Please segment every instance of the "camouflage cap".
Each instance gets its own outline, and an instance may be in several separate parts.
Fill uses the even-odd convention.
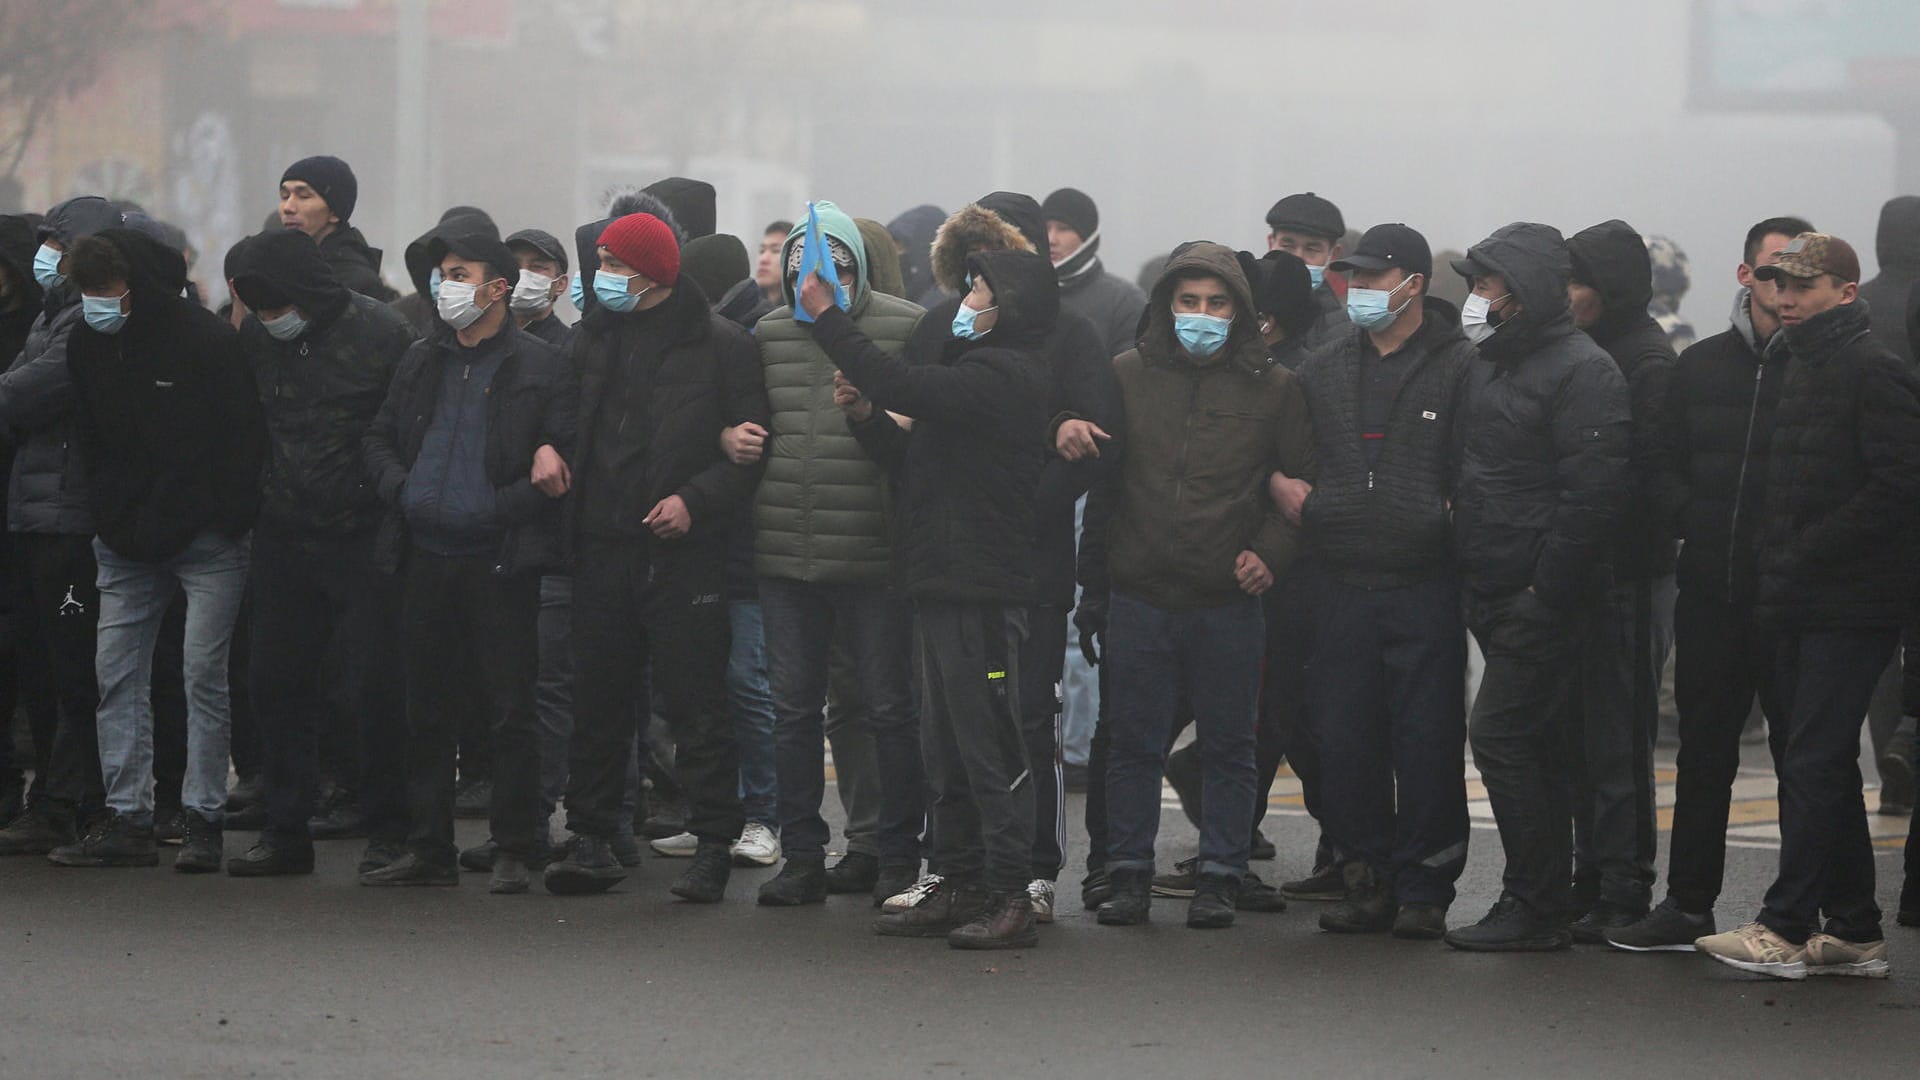
[[[1777,263],[1756,268],[1753,275],[1760,280],[1772,280],[1785,276],[1805,280],[1829,273],[1844,282],[1857,283],[1861,275],[1859,259],[1852,246],[1840,238],[1826,234],[1808,232],[1796,236],[1782,251],[1781,258]]]

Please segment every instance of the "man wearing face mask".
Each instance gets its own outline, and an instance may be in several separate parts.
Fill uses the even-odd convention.
[[[519,261],[520,276],[509,301],[516,323],[521,329],[558,348],[564,348],[571,328],[554,313],[554,304],[567,288],[568,259],[563,245],[552,235],[542,230],[529,228],[521,230],[507,237],[505,242]]]
[[[1329,265],[1344,254],[1341,241],[1346,230],[1343,216],[1333,203],[1311,192],[1288,195],[1276,203],[1267,214],[1268,250],[1281,250],[1297,256],[1306,264],[1314,285],[1314,294],[1321,316],[1302,344],[1309,351],[1315,350],[1341,333],[1347,321],[1345,308],[1326,278]]]
[[[442,328],[409,348],[362,446],[370,478],[388,512],[376,538],[376,563],[389,573],[405,563],[401,647],[406,674],[408,833],[406,854],[359,877],[364,886],[455,885],[459,879],[453,833],[457,714],[475,696],[461,682],[475,678],[492,739],[491,835],[498,846],[489,890],[500,893],[525,892],[542,827],[539,811],[539,757],[534,713],[540,573],[559,562],[558,504],[570,480],[565,456],[573,449],[576,389],[571,370],[557,351],[513,324],[508,301],[519,272],[517,260],[500,240],[485,232],[431,240],[426,255],[442,274],[436,305]]]
[[[1474,760],[1488,791],[1506,856],[1502,896],[1479,923],[1450,930],[1444,939],[1455,948],[1479,951],[1561,950],[1571,945],[1571,786],[1561,740],[1577,722],[1566,672],[1579,659],[1592,619],[1610,584],[1608,555],[1630,491],[1631,414],[1626,382],[1610,357],[1575,327],[1568,303],[1570,256],[1559,232],[1546,224],[1516,223],[1498,229],[1452,265],[1473,284],[1462,314],[1463,330],[1480,348],[1466,379],[1462,443],[1453,500],[1453,533],[1463,578],[1466,620],[1486,656],[1486,672],[1468,725]]]
[[[88,498],[95,522],[101,610],[96,667],[101,694],[97,725],[109,813],[83,838],[48,854],[59,866],[153,866],[153,662],[160,625],[176,591],[185,593],[184,680],[188,705],[187,760],[181,791],[186,841],[174,863],[176,871],[206,873],[220,870],[231,722],[227,654],[246,581],[249,533],[260,503],[259,479],[265,440],[259,404],[233,330],[218,317],[181,297],[187,269],[180,253],[133,229],[109,229],[76,243],[67,261],[82,304],[84,325],[74,328],[66,353],[76,395],[76,433],[92,468]]]
[[[392,301],[392,305],[413,327],[417,339],[429,336],[439,324],[435,305],[440,276],[439,266],[431,264],[427,254],[428,247],[434,239],[483,233],[498,237],[497,227],[487,212],[471,206],[457,205],[446,209],[433,227],[409,243],[403,251],[403,263],[409,278],[415,286],[415,293]]]
[[[403,762],[406,719],[398,649],[398,583],[374,568],[374,533],[382,515],[379,499],[367,482],[360,445],[414,336],[404,320],[386,304],[341,287],[317,246],[299,232],[287,231],[249,237],[234,257],[233,289],[252,314],[240,327],[239,344],[254,374],[268,430],[268,462],[250,572],[253,691],[266,757],[268,827],[252,847],[226,864],[233,877],[311,873],[314,855],[308,821],[316,813],[320,735],[332,706],[323,680],[322,659],[336,648],[346,659],[347,719],[363,775],[334,778],[364,821],[370,840],[363,868],[372,869],[399,856],[407,831]]]
[[[638,703],[653,702],[673,734],[676,772],[690,804],[686,829],[698,841],[691,865],[670,891],[696,904],[719,902],[730,876],[732,846],[743,830],[737,750],[725,695],[731,640],[724,574],[732,524],[745,511],[762,467],[731,462],[722,451],[721,434],[727,427],[770,421],[759,358],[745,330],[710,310],[707,299],[681,269],[680,245],[671,225],[647,212],[614,218],[596,237],[593,305],[576,330],[569,350],[580,376],[580,439],[572,473],[577,489],[567,508],[566,530],[574,568],[571,644],[574,664],[574,720],[566,801],[571,842],[544,878],[547,891],[562,895],[603,892],[626,877],[609,840],[632,819],[623,806]]]
[[[1425,294],[1433,263],[1424,236],[1401,223],[1373,227],[1333,269],[1351,274],[1346,303],[1352,327],[1303,364],[1300,377],[1314,418],[1318,478],[1312,485],[1276,475],[1270,486],[1283,512],[1300,522],[1320,571],[1307,582],[1313,629],[1305,727],[1320,775],[1322,822],[1340,865],[1347,897],[1319,918],[1321,929],[1339,933],[1393,932],[1397,938],[1440,938],[1468,848],[1468,816],[1463,772],[1465,647],[1447,511],[1453,492],[1453,451],[1462,384],[1476,352],[1461,333],[1457,308]]]
[[[1230,927],[1247,861],[1257,785],[1254,725],[1265,624],[1259,599],[1291,563],[1296,531],[1266,495],[1273,471],[1310,479],[1315,473],[1308,407],[1293,374],[1271,360],[1260,334],[1250,288],[1233,250],[1204,242],[1185,246],[1169,262],[1148,301],[1148,324],[1138,347],[1115,360],[1132,444],[1114,481],[1118,493],[1106,540],[1111,581],[1104,662],[1109,666],[1106,869],[1113,889],[1097,916],[1104,925],[1136,925],[1148,920],[1161,781],[1181,686],[1187,689],[1201,746],[1204,801],[1197,882],[1186,920],[1194,928]]]

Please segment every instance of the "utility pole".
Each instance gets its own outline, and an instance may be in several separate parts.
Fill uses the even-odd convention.
[[[397,13],[395,95],[395,204],[394,227],[396,240],[402,240],[423,226],[430,211],[427,205],[429,147],[426,114],[428,86],[429,0],[394,0]]]

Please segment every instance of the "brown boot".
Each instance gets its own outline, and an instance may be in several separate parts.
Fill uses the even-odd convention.
[[[1026,948],[1037,946],[1039,938],[1030,899],[1024,892],[1009,894],[993,894],[972,920],[952,930],[947,936],[948,944],[955,949],[988,950]]]
[[[883,914],[876,919],[875,932],[883,936],[928,937],[941,937],[973,918],[987,901],[987,893],[978,886],[957,884],[950,878],[943,881],[915,907],[900,912]]]

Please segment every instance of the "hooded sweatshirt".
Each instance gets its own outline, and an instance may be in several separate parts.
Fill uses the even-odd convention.
[[[1250,289],[1234,251],[1217,243],[1193,243],[1171,259],[1149,297],[1147,323],[1138,345],[1114,361],[1124,399],[1130,445],[1117,473],[1118,492],[1106,540],[1112,588],[1165,610],[1198,610],[1246,600],[1236,581],[1235,564],[1242,550],[1256,553],[1276,578],[1284,575],[1295,551],[1297,531],[1267,496],[1267,481],[1275,469],[1306,480],[1315,477],[1314,437],[1306,399],[1293,373],[1273,361],[1261,339]],[[1198,274],[1220,278],[1233,296],[1235,313],[1229,339],[1212,356],[1195,357],[1175,337],[1172,297],[1176,280]]]
[[[1880,342],[1910,365],[1916,358],[1904,321],[1908,299],[1920,277],[1920,196],[1906,195],[1890,199],[1881,210],[1876,238],[1876,253],[1880,273],[1860,286],[1860,296],[1867,301],[1874,333]]]
[[[884,225],[871,219],[859,218],[854,221],[861,235],[866,252],[866,261],[869,284],[874,291],[903,299],[907,297],[900,261],[890,234]]]
[[[887,224],[888,231],[899,249],[905,298],[921,297],[934,288],[931,266],[931,250],[935,235],[947,218],[946,212],[931,204],[921,204],[903,212]]]
[[[179,553],[205,530],[236,539],[250,531],[260,504],[260,472],[266,448],[259,402],[233,330],[213,314],[181,298],[187,272],[182,254],[137,231],[115,228],[97,234],[120,249],[129,263],[130,314],[120,332],[105,335],[82,323],[74,327],[67,352],[77,398],[76,431],[92,465],[89,496],[100,542],[129,561],[161,562]]]
[[[409,243],[403,253],[405,268],[415,288],[414,294],[394,301],[392,307],[408,321],[417,338],[424,338],[443,325],[430,290],[432,272],[436,267],[427,254],[433,241],[480,233],[499,240],[499,232],[491,217],[482,211],[468,207],[456,207],[448,210],[434,226]],[[351,279],[337,278],[343,286],[354,289]]]
[[[1627,384],[1610,356],[1574,326],[1566,294],[1571,268],[1566,244],[1557,230],[1540,224],[1514,222],[1468,250],[1467,261],[1501,276],[1522,308],[1479,345],[1480,360],[1469,368],[1463,447],[1454,505],[1454,533],[1467,589],[1484,597],[1506,596],[1532,587],[1548,607],[1562,608],[1595,602],[1611,583],[1608,555],[1630,492],[1631,414]]]
[[[1661,465],[1668,439],[1667,405],[1676,360],[1667,334],[1648,311],[1652,289],[1652,257],[1638,231],[1617,218],[1583,230],[1567,240],[1575,280],[1591,284],[1600,294],[1604,313],[1586,333],[1611,356],[1628,385],[1632,418],[1630,469],[1633,490],[1616,534],[1613,565],[1616,581],[1638,581],[1661,577],[1674,572],[1677,548],[1673,539],[1674,519],[1679,510],[1674,492],[1660,490],[1669,477]]]

